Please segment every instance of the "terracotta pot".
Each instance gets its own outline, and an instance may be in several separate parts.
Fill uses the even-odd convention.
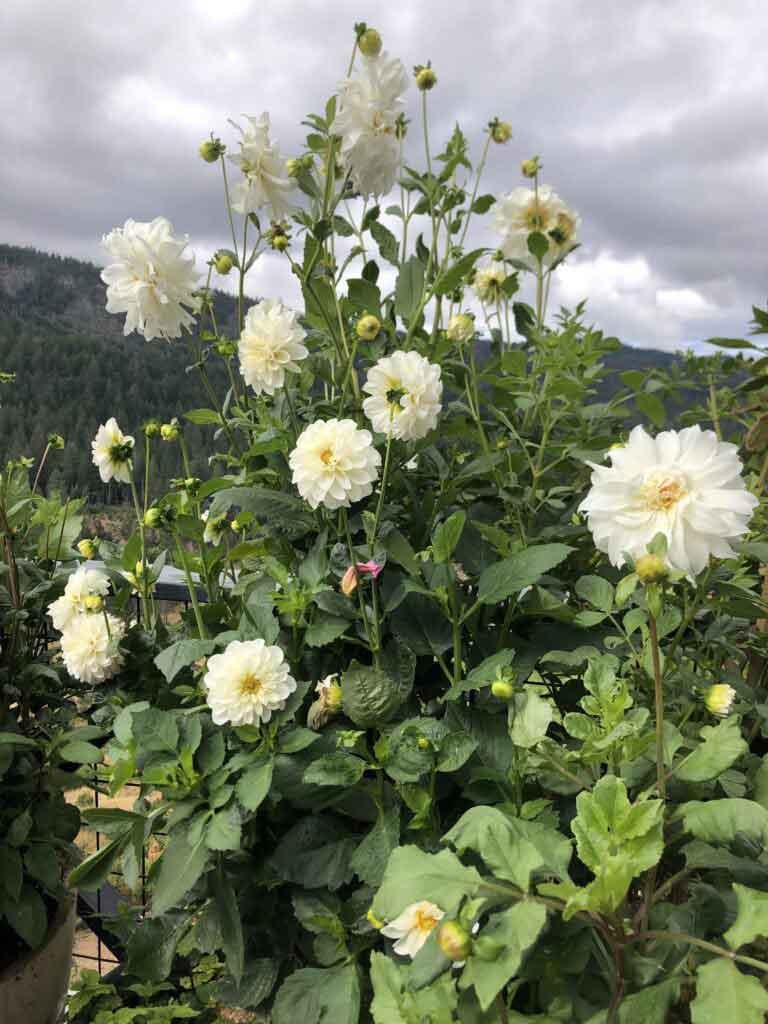
[[[0,973],[0,1023],[5,1024],[56,1024],[66,995],[71,968],[76,916],[74,899],[61,905],[53,921],[45,942],[41,947],[23,956]]]

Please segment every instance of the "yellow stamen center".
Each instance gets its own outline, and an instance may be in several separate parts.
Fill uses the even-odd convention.
[[[334,454],[331,448],[326,448],[320,452],[320,459],[323,464],[327,466],[331,467],[335,465],[335,459]]]
[[[254,696],[258,694],[263,684],[261,680],[253,673],[249,673],[241,680],[239,688],[241,695]]]
[[[687,493],[684,479],[676,474],[662,471],[656,471],[648,476],[641,489],[642,501],[650,511],[670,511]]]
[[[415,926],[417,930],[429,933],[438,924],[438,919],[429,913],[418,909],[415,916]]]

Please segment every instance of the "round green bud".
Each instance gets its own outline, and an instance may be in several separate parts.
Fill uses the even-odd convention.
[[[433,89],[437,83],[437,77],[430,65],[425,66],[417,66],[415,69],[415,77],[417,88],[421,91],[425,92]]]
[[[290,240],[286,234],[274,234],[270,240],[270,244],[273,249],[279,252],[284,252],[290,247]]]
[[[142,427],[143,432],[147,438],[153,438],[159,436],[161,431],[161,424],[159,420],[155,419],[147,420]]]
[[[494,697],[501,700],[510,700],[514,694],[514,688],[512,684],[504,680],[495,680],[491,686],[491,691]]]
[[[497,959],[504,947],[498,942],[490,938],[482,935],[473,940],[472,947],[473,955],[484,961],[493,961]]]
[[[375,340],[381,329],[381,324],[377,317],[371,314],[366,314],[358,320],[356,327],[356,333],[361,340],[370,341]]]
[[[450,318],[446,331],[446,335],[449,340],[456,343],[463,343],[469,341],[474,337],[475,331],[475,322],[474,317],[466,313],[457,313]]]
[[[664,559],[657,555],[651,554],[645,554],[638,558],[635,565],[635,570],[640,581],[645,585],[663,582],[668,577],[669,571],[668,567]]]
[[[537,156],[530,159],[524,160],[521,165],[521,170],[523,175],[528,178],[535,178],[541,168],[538,156]]]
[[[216,162],[225,152],[225,147],[219,139],[213,139],[204,140],[199,147],[199,154],[204,161],[210,163]]]
[[[294,178],[297,176],[303,165],[301,160],[295,158],[291,158],[287,160],[285,165],[286,173],[289,177]]]
[[[367,28],[358,39],[358,47],[361,53],[367,57],[374,57],[378,56],[382,49],[382,39],[380,34],[375,28]]]
[[[449,920],[440,927],[438,934],[438,944],[441,950],[448,959],[454,962],[465,961],[472,948],[472,940],[468,932],[455,920]]]
[[[236,341],[228,339],[220,339],[215,346],[217,353],[224,358],[228,358],[232,357],[236,354],[238,346]]]
[[[98,539],[83,538],[77,545],[78,552],[86,559],[93,559],[96,555],[98,547]]]
[[[501,145],[505,144],[512,138],[512,128],[510,123],[495,119],[491,124],[491,137],[494,142]]]
[[[144,525],[149,528],[157,528],[162,524],[163,516],[162,510],[156,507],[149,508],[144,517]]]
[[[177,440],[180,433],[180,424],[175,418],[170,423],[162,424],[160,432],[163,440],[169,442]]]
[[[736,692],[734,688],[727,684],[716,684],[709,687],[704,693],[703,697],[706,708],[710,713],[719,717],[726,717],[730,712],[736,697]]]
[[[428,738],[424,736],[420,736],[417,744],[419,749],[425,751],[431,749],[432,744]]]
[[[216,270],[219,275],[224,276],[228,275],[233,268],[235,264],[234,258],[230,252],[226,250],[221,250],[214,255],[214,265]]]
[[[47,444],[50,449],[57,450],[61,450],[64,448],[65,444],[64,438],[58,434],[54,433],[49,435],[47,440]]]

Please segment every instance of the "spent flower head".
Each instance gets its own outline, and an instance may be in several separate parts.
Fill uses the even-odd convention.
[[[730,712],[736,697],[736,692],[734,688],[727,684],[716,684],[709,687],[704,693],[703,697],[706,708],[712,714],[719,717],[726,717]]]

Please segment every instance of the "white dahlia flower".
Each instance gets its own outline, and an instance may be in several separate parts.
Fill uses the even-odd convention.
[[[168,339],[180,337],[183,328],[192,325],[195,319],[188,310],[197,310],[198,302],[194,295],[198,282],[198,275],[194,268],[194,254],[184,255],[188,239],[175,237],[171,223],[165,218],[159,217],[150,222],[127,220],[122,228],[117,228],[103,237],[103,243],[115,260],[102,271],[101,278],[107,285],[107,313],[126,313],[124,335],[136,330],[148,341],[158,337]]]
[[[239,343],[240,371],[247,384],[253,388],[256,394],[265,393],[271,395],[284,385],[286,371],[300,372],[299,362],[307,357],[308,351],[303,342],[307,334],[298,321],[298,314],[284,306],[280,300],[266,299],[248,309]]]
[[[201,519],[204,524],[203,541],[218,547],[228,526],[227,516],[224,514],[214,517],[210,517],[210,510],[207,509],[201,513]]]
[[[363,409],[375,430],[401,440],[416,440],[424,437],[436,426],[441,407],[442,394],[441,367],[432,363],[414,351],[396,351],[390,356],[381,359],[369,370],[363,390],[369,395],[363,402]]]
[[[133,436],[124,435],[118,425],[116,420],[113,416],[106,423],[100,426],[92,443],[92,461],[98,468],[102,482],[106,483],[113,479],[125,483],[130,483],[131,477],[131,460],[135,441]]]
[[[254,725],[269,722],[273,713],[283,708],[286,700],[296,688],[296,682],[291,676],[281,648],[277,646],[267,646],[262,638],[248,641],[232,641],[223,653],[209,657],[204,682],[207,689],[206,701],[211,709],[213,722],[218,725],[230,724],[234,726]]]
[[[576,243],[576,235],[580,222],[579,216],[569,208],[549,186],[543,185],[536,190],[523,187],[516,188],[496,202],[491,212],[492,224],[502,237],[499,247],[507,258],[520,260],[533,266],[533,260],[527,245],[529,233],[538,232],[546,236],[549,242],[549,250],[544,261],[550,263],[566,254]]]
[[[390,191],[394,185],[400,160],[400,142],[397,137],[396,123],[403,106],[401,97],[407,88],[409,80],[403,64],[385,53],[361,59],[353,77],[345,79],[339,86],[339,110],[331,127],[332,132],[342,137],[341,159],[349,171],[356,189],[364,196],[380,196]]]
[[[666,558],[671,568],[695,575],[705,568],[711,556],[726,558],[735,555],[729,543],[747,533],[750,516],[759,502],[746,488],[741,474],[742,466],[735,445],[718,441],[714,431],[704,431],[697,425],[678,431],[664,431],[652,439],[640,425],[633,429],[626,445],[608,451],[611,467],[592,465],[592,487],[579,509],[586,513],[596,546],[607,553],[613,565],[621,567],[628,556],[637,560],[657,534],[664,534],[668,544]]]
[[[476,268],[472,282],[472,286],[480,301],[494,303],[502,296],[502,285],[510,275],[502,261],[488,260]]]
[[[389,938],[396,939],[393,949],[398,955],[407,956],[413,959],[425,943],[433,930],[444,916],[444,911],[434,903],[423,900],[410,905],[396,918],[381,929],[381,934]]]
[[[63,660],[68,672],[72,677],[89,684],[98,684],[110,678],[119,671],[123,663],[123,656],[118,645],[126,630],[122,620],[110,614],[77,615],[69,622],[60,639],[60,643]]]
[[[279,221],[289,214],[292,207],[288,197],[296,184],[287,174],[278,143],[269,141],[270,117],[266,111],[259,118],[244,115],[248,123],[244,129],[234,122],[229,122],[241,132],[240,154],[228,158],[239,167],[244,176],[243,180],[234,184],[231,191],[233,209],[245,215],[256,212],[261,209],[268,208],[272,220]]]
[[[358,428],[354,420],[317,420],[308,426],[299,437],[289,459],[293,482],[304,500],[314,509],[321,505],[331,510],[346,507],[370,494],[376,481],[381,460],[379,452],[373,447],[370,431]]]
[[[82,565],[68,577],[63,595],[51,603],[47,609],[55,629],[61,631],[65,630],[74,618],[90,611],[100,611],[102,603],[102,598],[108,593],[110,584],[108,576],[99,570],[86,568]]]

